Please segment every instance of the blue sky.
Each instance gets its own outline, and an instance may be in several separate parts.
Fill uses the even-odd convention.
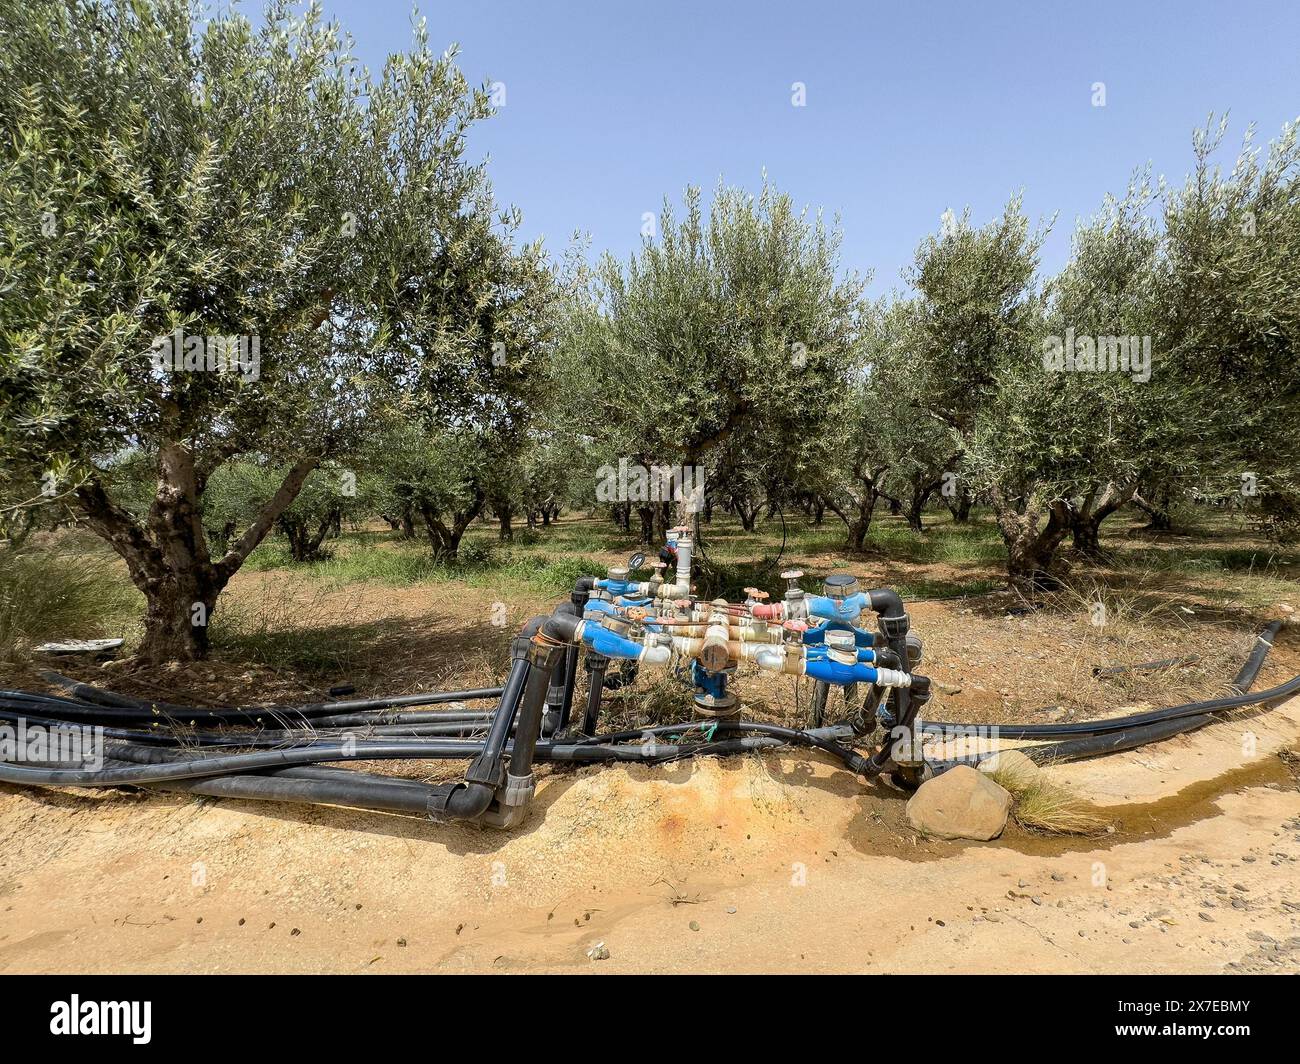
[[[874,271],[873,293],[895,289],[920,237],[938,227],[943,210],[970,207],[977,223],[995,217],[1011,192],[1022,189],[1031,218],[1060,214],[1043,256],[1048,271],[1064,263],[1075,219],[1096,212],[1106,191],[1122,193],[1134,167],[1150,161],[1155,173],[1178,181],[1191,165],[1190,136],[1211,111],[1230,111],[1229,154],[1252,119],[1264,144],[1300,112],[1300,5],[1295,2],[977,2],[649,3],[443,0],[421,4],[434,44],[460,43],[462,68],[471,81],[503,82],[507,105],[475,136],[475,153],[488,154],[498,199],[521,207],[526,238],[542,235],[554,254],[575,230],[590,232],[593,248],[625,256],[639,244],[642,215],[693,182],[710,191],[719,179],[756,189],[763,170],[798,202],[841,215],[844,268]],[[325,0],[324,9],[354,33],[360,57],[373,68],[411,39],[409,0]],[[806,107],[791,106],[794,82],[806,85]],[[1105,107],[1092,105],[1095,82],[1105,83]]]

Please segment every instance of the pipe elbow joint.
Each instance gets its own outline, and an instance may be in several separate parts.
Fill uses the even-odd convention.
[[[556,611],[541,626],[542,633],[553,640],[564,643],[571,643],[575,641],[581,620],[578,616]]]
[[[487,811],[495,795],[495,789],[488,784],[475,782],[455,782],[435,787],[426,804],[426,812],[431,820],[438,823],[461,820],[474,820]]]

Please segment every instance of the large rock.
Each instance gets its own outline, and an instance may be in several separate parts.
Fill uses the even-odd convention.
[[[922,784],[907,803],[908,818],[913,827],[924,834],[941,838],[985,841],[998,837],[1004,828],[1011,805],[1011,794],[988,777],[970,766],[960,765]]]
[[[996,781],[1017,794],[1037,781],[1041,773],[1041,768],[1025,754],[1015,749],[1009,749],[995,753],[981,761],[978,766],[980,771],[995,778]]]

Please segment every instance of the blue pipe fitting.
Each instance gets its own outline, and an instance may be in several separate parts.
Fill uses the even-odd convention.
[[[831,648],[822,645],[806,647],[805,654],[805,659],[810,661],[827,659]],[[860,648],[856,650],[856,662],[861,663],[873,663],[876,659],[876,653],[874,649]]]
[[[640,582],[623,579],[607,578],[598,578],[594,583],[598,589],[603,590],[616,597],[625,595],[630,588],[637,587]]]
[[[812,646],[824,644],[826,633],[831,630],[842,631],[852,631],[854,635],[854,644],[860,648],[875,646],[875,634],[867,630],[833,621],[824,621],[821,625],[807,629],[802,633],[801,640],[806,645]]]
[[[581,636],[584,644],[594,652],[605,657],[635,660],[639,659],[644,649],[642,645],[608,630],[597,623],[588,621],[584,625]]]
[[[878,671],[874,667],[864,664],[847,665],[827,658],[818,658],[805,661],[805,675],[838,686],[845,686],[857,683],[874,684],[878,678]]]
[[[826,596],[811,596],[807,598],[808,610],[809,615],[851,625],[865,610],[871,607],[867,593],[860,592],[843,599],[837,599]]]
[[[703,695],[719,701],[725,699],[727,692],[727,672],[709,672],[696,659],[691,662],[691,682]]]

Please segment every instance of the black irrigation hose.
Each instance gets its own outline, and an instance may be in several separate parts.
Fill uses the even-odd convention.
[[[1097,678],[1101,678],[1127,674],[1134,672],[1145,672],[1154,671],[1194,664],[1201,660],[1199,656],[1192,655],[1130,665],[1102,666],[1095,666],[1092,670],[1092,675]]]
[[[1180,715],[1128,729],[1025,749],[1024,753],[1036,762],[1055,762],[1086,759],[1131,749],[1198,729],[1219,720],[1214,711],[1202,714]],[[1230,685],[1239,698],[1244,696],[1256,679],[1273,644],[1273,639],[1282,626],[1282,622],[1273,622],[1258,636],[1252,652]],[[1290,681],[1262,693],[1244,705],[1256,704],[1263,705],[1285,698],[1286,694],[1273,694],[1289,687],[1300,691],[1299,676]]]
[[[450,722],[445,724],[403,725],[365,725],[350,729],[344,728],[264,729],[246,732],[178,731],[167,729],[137,729],[104,727],[103,737],[155,745],[245,748],[290,746],[297,742],[331,738],[365,738],[374,736],[415,738],[432,736],[471,737],[485,734],[488,724],[486,720],[481,722]],[[94,723],[76,722],[18,712],[0,702],[0,721],[25,721],[30,725],[39,725],[46,728],[98,728]]]
[[[33,768],[0,761],[0,781],[23,785],[96,787],[135,786],[250,772],[320,762],[414,759],[463,758],[483,751],[484,743],[462,740],[414,740],[403,743],[360,740],[339,742],[333,740],[280,749],[224,754],[183,759],[163,764],[108,768],[102,770]],[[105,742],[105,753],[110,756],[127,751],[115,742]]]
[[[1020,738],[1033,727],[1050,730],[1075,736],[1065,741],[1021,748],[1021,752],[1036,762],[1056,762],[1087,759],[1132,749],[1192,731],[1222,719],[1218,714],[1228,710],[1258,705],[1265,706],[1282,700],[1300,692],[1300,676],[1255,694],[1247,693],[1257,677],[1282,623],[1274,621],[1261,632],[1251,653],[1229,687],[1237,694],[1099,722],[1082,723],[1072,726],[1031,726],[1016,728],[988,725],[964,725],[969,729],[993,731],[999,738]],[[958,763],[950,760],[931,762],[941,771]]]
[[[788,744],[810,746],[830,754],[840,760],[852,771],[873,776],[875,771],[869,770],[867,760],[853,750],[821,734],[760,722],[718,720],[706,723],[690,722],[657,726],[579,740],[575,745],[611,744],[631,740],[648,735],[652,736],[669,734],[703,728],[712,728],[712,732],[748,732],[778,738]]]
[[[1289,685],[1300,684],[1300,677],[1251,698],[1242,697],[1255,680],[1282,622],[1273,622],[1258,636],[1254,650],[1230,686],[1238,694],[1125,716],[1093,721],[1056,724],[1020,725],[968,724],[927,721],[922,723],[921,730],[959,736],[972,730],[992,732],[1007,740],[1072,738],[1107,734],[1166,720],[1219,712],[1285,697],[1300,689]]]
[[[227,707],[216,708],[187,706],[162,701],[136,699],[86,684],[46,670],[42,675],[70,691],[79,699],[122,711],[133,711],[138,718],[157,719],[160,715],[196,720],[230,722],[257,722],[258,718],[283,716],[316,717],[452,702],[476,701],[497,698],[504,692],[501,687],[442,692],[424,692],[371,699],[290,705]]]

